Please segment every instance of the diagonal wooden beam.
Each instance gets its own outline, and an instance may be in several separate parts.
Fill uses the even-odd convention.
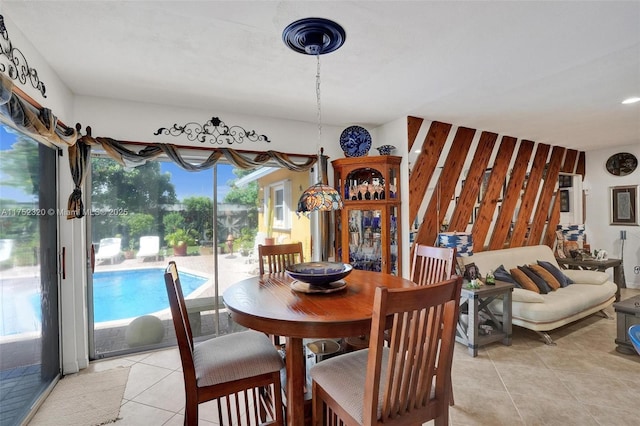
[[[516,207],[519,199],[525,178],[531,153],[533,152],[534,142],[526,140],[522,140],[520,144],[507,186],[503,200],[501,209],[494,226],[489,245],[490,250],[501,249],[505,247],[513,216]]]
[[[484,244],[492,222],[497,202],[492,201],[499,199],[499,194],[505,184],[509,166],[516,145],[517,139],[509,136],[503,136],[500,146],[492,167],[488,188],[483,201],[480,206],[473,227],[473,235],[474,251],[482,251],[484,248]]]
[[[412,223],[416,218],[426,192],[428,186],[452,126],[450,124],[433,121],[423,143],[419,154],[411,171],[409,186],[409,219]]]
[[[498,135],[490,132],[482,132],[472,162],[465,180],[465,184],[462,188],[460,196],[449,223],[449,230],[454,231],[460,231],[465,230],[475,207],[481,183]]]
[[[408,152],[411,152],[413,146],[417,137],[419,131],[424,121],[424,119],[412,116],[408,116],[407,119],[408,146]]]
[[[526,240],[526,245],[536,245],[541,244],[544,229],[546,225],[550,226],[549,217],[549,211],[556,186],[558,181],[558,177],[566,149],[564,147],[554,146],[552,150],[550,159],[547,165],[546,172],[543,185],[537,199],[537,204],[535,214],[531,224],[528,238]]]
[[[434,245],[439,229],[452,197],[454,196],[457,180],[461,172],[475,133],[474,129],[458,127],[453,143],[445,161],[442,173],[439,178],[416,236],[416,242],[420,244]]]
[[[510,241],[510,247],[520,247],[524,244],[529,228],[529,222],[536,200],[540,184],[545,168],[550,148],[548,144],[537,144],[536,151],[522,199],[517,219],[515,220],[514,229]]]

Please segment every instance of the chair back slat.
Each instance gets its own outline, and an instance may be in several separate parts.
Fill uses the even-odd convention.
[[[462,281],[461,277],[413,288],[398,289],[376,288],[368,360],[363,417],[364,424],[376,424],[378,406],[378,389],[385,389],[382,404],[382,416],[377,422],[381,423],[399,418],[406,418],[409,425],[417,419],[432,416],[437,417],[441,410],[447,409],[451,392],[451,369]],[[384,331],[389,315],[393,318],[387,348],[384,344]],[[386,370],[382,368],[382,362],[386,362]],[[387,372],[382,378],[382,371]]]
[[[295,243],[274,245],[259,245],[258,247],[260,275],[266,272],[272,273],[284,271],[286,267],[292,264],[304,262],[302,242]]]
[[[417,245],[414,250],[413,260],[410,274],[411,280],[420,285],[428,285],[445,280],[450,279],[453,273],[453,263],[455,252],[454,248],[436,247],[421,245]]]
[[[193,358],[193,337],[178,273],[175,261],[170,261],[164,275],[165,282],[177,341],[181,357],[183,371],[187,372],[187,375],[192,375],[195,383],[195,374]]]

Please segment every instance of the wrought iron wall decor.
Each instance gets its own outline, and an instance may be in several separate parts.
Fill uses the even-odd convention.
[[[46,89],[44,83],[39,79],[37,71],[33,68],[29,67],[27,60],[23,53],[18,49],[13,46],[9,38],[8,32],[4,22],[4,18],[0,14],[0,55],[7,58],[7,63],[0,62],[0,72],[7,74],[11,79],[20,81],[20,83],[25,84],[29,81],[32,86],[36,89],[46,98]]]
[[[212,144],[217,144],[221,145],[226,144],[230,145],[234,143],[242,144],[246,140],[253,142],[270,142],[269,138],[265,135],[259,135],[254,130],[248,131],[238,125],[229,127],[217,117],[213,117],[203,125],[192,121],[183,125],[174,124],[171,128],[160,127],[153,135],[159,135],[161,134],[175,136],[185,135],[189,141],[198,141],[202,143],[208,142]]]

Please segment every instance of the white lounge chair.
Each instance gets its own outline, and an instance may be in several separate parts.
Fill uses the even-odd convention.
[[[143,260],[148,257],[155,257],[155,261],[159,260],[159,256],[160,246],[159,236],[142,236],[140,239],[140,248],[136,256],[139,259]]]
[[[100,240],[100,245],[98,251],[95,256],[95,261],[104,261],[109,260],[112,265],[114,260],[118,260],[122,255],[121,248],[121,238],[105,238]]]
[[[11,257],[14,244],[14,240],[12,239],[0,239],[0,263],[9,261]]]

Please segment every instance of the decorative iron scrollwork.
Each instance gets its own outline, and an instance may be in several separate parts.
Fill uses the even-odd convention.
[[[33,68],[29,67],[27,60],[23,53],[18,49],[13,46],[9,38],[8,32],[4,22],[4,18],[0,14],[0,56],[5,56],[8,60],[7,64],[0,62],[0,72],[5,73],[13,80],[17,80],[24,84],[28,81],[35,89],[39,90],[43,97],[47,98],[45,94],[46,89],[44,83],[39,79],[37,71]]]
[[[226,144],[230,145],[234,143],[240,144],[247,140],[254,142],[270,142],[269,138],[265,135],[259,135],[254,130],[248,131],[239,126],[228,126],[217,117],[213,117],[203,125],[192,121],[183,125],[174,124],[171,128],[160,127],[153,135],[159,135],[161,134],[175,136],[185,135],[189,141],[198,141],[202,143],[208,142],[212,144],[217,144],[221,145]]]

